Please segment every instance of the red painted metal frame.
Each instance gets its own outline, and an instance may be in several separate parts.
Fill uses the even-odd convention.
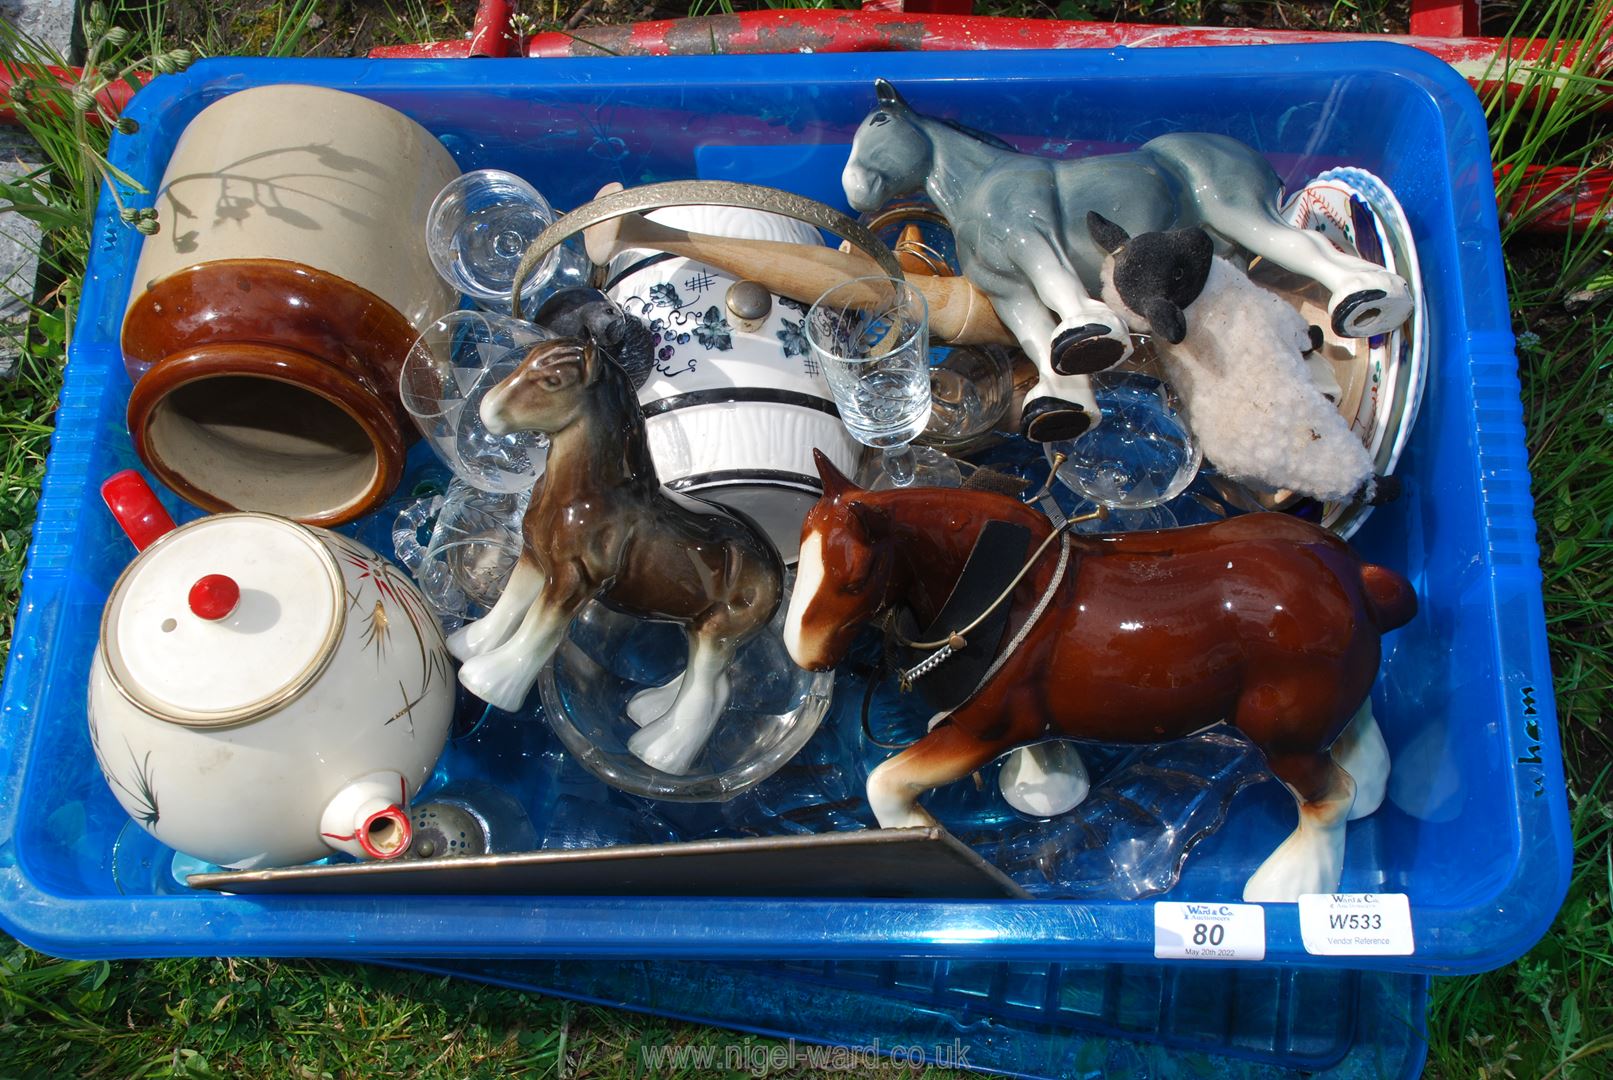
[[[1448,37],[1471,37],[1478,35],[1480,20],[1479,0],[1412,0],[1410,8],[1410,31],[1413,36]]]
[[[1448,36],[1445,32],[1477,20],[1470,0],[1424,0],[1413,9],[1414,24],[1440,31],[1440,36],[1363,34],[1222,27],[1191,27],[915,13],[919,0],[908,0],[909,11],[772,10],[541,33],[526,40],[522,53],[534,57],[740,53],[1147,47],[1321,43],[1354,40],[1391,41],[1419,48],[1448,62],[1483,91],[1493,85],[1508,85],[1485,73],[1508,56],[1515,63],[1539,61],[1549,46],[1543,40]],[[471,55],[468,41],[376,48],[371,56],[405,58]],[[1555,60],[1566,65],[1576,53],[1573,43]],[[922,0],[939,4],[950,0]]]
[[[20,72],[11,64],[0,60],[0,125],[10,125],[18,122],[12,106],[12,94],[13,86]],[[100,107],[115,118],[136,92],[122,79],[111,85],[98,96]],[[65,84],[76,81],[81,75],[78,69],[52,67],[45,70],[53,77]],[[154,75],[147,73],[136,73],[129,77],[142,85]],[[29,77],[39,79],[38,72],[28,72]],[[91,117],[99,121],[99,113],[91,112]]]
[[[1613,229],[1613,170],[1580,170],[1568,167],[1529,166],[1525,168],[1524,179],[1502,214],[1507,220],[1528,215],[1523,226],[1529,233],[1555,235],[1582,232],[1589,228]],[[1498,177],[1508,170],[1498,170]]]
[[[519,53],[520,39],[513,27],[513,5],[507,0],[480,0],[468,42],[467,55],[471,57],[505,57]]]

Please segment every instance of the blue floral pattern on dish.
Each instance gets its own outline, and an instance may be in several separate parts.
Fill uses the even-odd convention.
[[[721,304],[702,303],[708,293],[726,286],[726,279],[716,279],[702,273],[677,284],[664,281],[649,285],[645,292],[618,300],[627,313],[641,319],[653,336],[655,371],[664,378],[692,375],[701,369],[701,361],[713,359],[712,354],[734,352],[736,332]],[[774,332],[783,359],[796,359],[804,375],[817,379],[821,370],[810,352],[805,326],[809,304],[776,296]],[[782,317],[784,313],[798,314],[798,320]]]
[[[649,295],[649,306],[653,308],[660,307],[666,307],[671,309],[675,312],[682,308],[683,302],[675,286],[669,282],[663,282],[652,285]]]
[[[718,307],[713,305],[702,316],[700,322],[693,327],[693,334],[702,346],[717,351],[728,351],[732,349],[732,332],[729,324]]]
[[[785,357],[806,356],[809,350],[805,328],[805,319],[798,321],[782,320],[783,328],[777,331],[776,335],[782,344]]]

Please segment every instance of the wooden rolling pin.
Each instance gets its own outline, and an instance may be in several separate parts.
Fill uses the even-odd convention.
[[[830,288],[852,278],[883,275],[876,263],[861,252],[783,242],[724,238],[662,226],[639,215],[627,215],[589,227],[584,234],[587,254],[594,263],[604,266],[626,249],[638,248],[662,251],[699,261],[741,279],[752,279],[774,293],[809,305]],[[962,276],[944,277],[914,274],[907,280],[927,298],[932,339],[945,344],[1016,345],[1016,340],[998,318],[988,298]],[[861,302],[872,305],[881,301],[878,288],[870,288]]]

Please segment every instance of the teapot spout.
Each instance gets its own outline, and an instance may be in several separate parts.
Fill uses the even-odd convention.
[[[320,826],[321,836],[330,847],[360,859],[390,859],[402,854],[409,848],[412,838],[412,829],[406,809],[408,802],[407,783],[397,772],[375,772],[353,781],[332,799],[322,815]]]

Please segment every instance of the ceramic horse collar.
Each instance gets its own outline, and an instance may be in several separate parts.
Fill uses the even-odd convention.
[[[729,694],[727,670],[738,648],[768,625],[782,598],[783,567],[777,552],[750,522],[710,503],[666,492],[657,479],[636,397],[627,374],[586,340],[558,339],[537,344],[512,374],[485,396],[480,413],[490,433],[538,429],[552,436],[545,473],[537,484],[523,523],[524,549],[504,592],[487,616],[462,628],[449,639],[450,650],[464,661],[459,678],[475,695],[505,710],[518,709],[576,613],[594,596],[628,614],[682,624],[688,633],[689,661],[682,675],[632,698],[627,713],[640,727],[628,749],[651,766],[673,775],[689,772],[726,706]]]
[[[1366,337],[1392,330],[1410,316],[1412,301],[1405,281],[1381,267],[1338,251],[1322,236],[1287,224],[1278,213],[1281,181],[1262,155],[1232,137],[1203,133],[1174,133],[1150,140],[1135,151],[1064,161],[1019,153],[1000,141],[914,111],[886,80],[878,80],[876,108],[861,122],[841,179],[850,205],[870,212],[899,196],[923,190],[949,221],[962,271],[989,297],[996,312],[1037,367],[1041,384],[1028,396],[1021,424],[1024,433],[1040,440],[1073,438],[1099,416],[1086,376],[1122,361],[1132,349],[1125,321],[1100,300],[1103,253],[1087,233],[1086,214],[1096,210],[1134,234],[1202,224],[1222,240],[1320,283],[1329,293],[1329,319],[1340,337]]]
[[[934,723],[927,735],[874,770],[868,781],[868,799],[883,828],[935,824],[917,800],[924,792],[968,775],[1009,750],[1055,736],[1132,744],[1168,741],[1226,720],[1251,740],[1299,805],[1299,826],[1246,882],[1245,899],[1275,902],[1337,889],[1343,863],[1345,821],[1372,813],[1383,799],[1388,755],[1370,710],[1370,691],[1380,660],[1380,634],[1406,623],[1416,611],[1415,595],[1400,574],[1361,561],[1341,539],[1304,521],[1278,514],[1255,514],[1168,532],[1070,538],[1073,552],[1044,612],[1017,648],[972,696]],[[816,671],[838,664],[862,625],[886,609],[905,604],[921,627],[935,619],[986,523],[1002,519],[1031,531],[1032,551],[1054,528],[1042,514],[1012,498],[971,490],[916,489],[870,492],[857,488],[820,457],[825,493],[805,520],[797,583],[785,623],[785,644],[798,664]],[[1014,590],[1009,633],[1026,624],[1056,573],[1055,559],[1043,556]]]

